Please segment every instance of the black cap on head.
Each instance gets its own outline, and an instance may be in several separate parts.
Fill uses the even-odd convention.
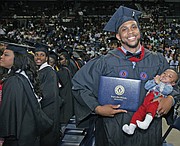
[[[68,50],[67,50],[63,48],[59,49],[56,51],[59,53],[65,52],[68,53]]]
[[[53,58],[56,62],[58,59],[58,54],[53,51],[50,51],[49,53],[49,57]]]
[[[119,28],[123,23],[131,20],[135,20],[138,24],[138,17],[141,13],[142,12],[133,9],[122,6],[120,6],[110,19],[107,23],[103,30],[106,31],[113,32],[117,32]]]
[[[1,42],[4,43],[6,45],[6,49],[9,50],[11,50],[16,53],[23,54],[27,54],[28,52],[27,53],[28,47],[29,46],[12,43],[6,42]]]
[[[70,58],[70,56],[67,51],[63,51],[61,52],[60,52],[58,56],[59,56],[59,60],[62,60],[61,56],[63,55],[65,58],[69,60]]]
[[[69,54],[73,53],[73,47],[69,46],[66,46],[64,49],[68,51],[68,53],[71,53]]]
[[[41,51],[47,54],[48,54],[48,50],[50,47],[49,46],[45,44],[37,43],[36,45],[35,43],[35,47],[34,45],[35,49],[34,52],[38,52]]]
[[[111,43],[116,43],[114,42],[119,43],[119,40],[115,37],[109,37],[111,38],[107,38],[107,42],[108,44]]]

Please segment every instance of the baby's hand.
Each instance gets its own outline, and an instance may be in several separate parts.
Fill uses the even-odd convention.
[[[154,77],[154,81],[158,84],[160,83],[160,77],[161,76],[157,75]]]

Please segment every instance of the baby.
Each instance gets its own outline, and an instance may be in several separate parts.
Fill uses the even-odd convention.
[[[178,79],[178,74],[172,69],[167,69],[159,76],[160,75],[156,75],[153,80],[148,80],[145,85],[145,89],[149,91],[148,92],[145,98],[143,103],[134,114],[130,122],[130,125],[125,124],[122,128],[122,130],[126,133],[130,135],[134,134],[134,132],[137,126],[141,129],[147,129],[152,121],[154,117],[156,114],[159,103],[158,101],[151,102],[155,99],[165,97],[173,91],[173,87]]]

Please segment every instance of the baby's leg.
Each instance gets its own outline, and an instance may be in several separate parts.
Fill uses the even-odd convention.
[[[130,123],[130,125],[126,124],[122,127],[122,130],[126,133],[130,135],[134,134],[134,132],[137,126],[134,124]]]
[[[145,121],[140,122],[142,121],[137,120],[136,122],[138,127],[145,130],[146,129],[148,128],[153,119],[152,115],[150,114],[152,113],[148,113],[147,115],[146,113],[146,116],[144,120]]]

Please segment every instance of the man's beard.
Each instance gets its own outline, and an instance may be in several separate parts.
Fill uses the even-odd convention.
[[[121,43],[126,45],[130,48],[135,48],[139,45],[140,39],[137,39],[137,41],[134,45],[128,44],[128,43],[123,41],[122,39],[121,42]]]

